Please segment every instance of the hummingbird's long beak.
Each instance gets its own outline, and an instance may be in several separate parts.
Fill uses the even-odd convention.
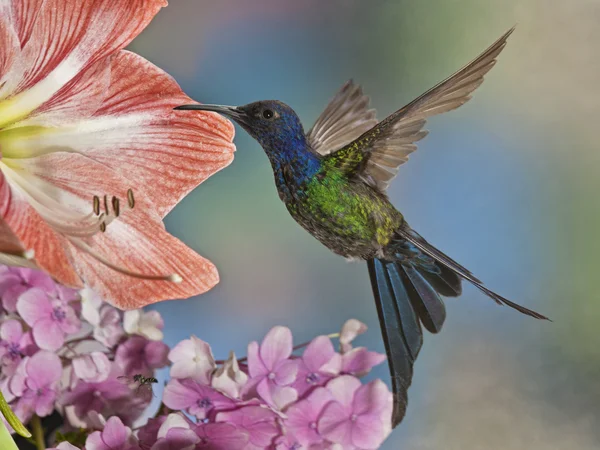
[[[219,105],[201,104],[192,104],[188,105],[183,105],[175,107],[174,110],[192,110],[209,111],[216,112],[232,119],[242,124],[247,123],[247,116],[245,112],[236,107],[230,106]]]

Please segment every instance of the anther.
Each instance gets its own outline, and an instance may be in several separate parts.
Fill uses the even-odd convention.
[[[112,205],[115,217],[119,217],[120,211],[120,202],[118,198],[114,196],[112,198]]]
[[[93,208],[94,214],[98,216],[100,213],[100,200],[98,196],[94,195],[93,200]]]
[[[106,230],[106,224],[105,222],[101,222],[100,225],[100,230],[101,232],[105,232]]]
[[[108,200],[107,195],[104,195],[104,199],[103,197],[104,203],[104,207],[106,215],[110,215],[109,214]]]
[[[128,205],[130,208],[134,208],[135,204],[134,194],[132,189],[128,189],[127,193]]]

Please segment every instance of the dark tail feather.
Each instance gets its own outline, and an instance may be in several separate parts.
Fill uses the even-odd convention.
[[[538,319],[549,320],[546,316],[524,307],[513,302],[486,288],[480,280],[476,278],[473,274],[446,255],[431,245],[415,231],[407,227],[397,229],[397,234],[412,244],[425,254],[434,259],[439,266],[443,266],[471,283],[497,303],[506,305],[524,314]]]
[[[369,272],[388,360],[392,382],[394,397],[393,426],[395,427],[404,417],[407,403],[407,391],[412,381],[413,366],[422,345],[423,339],[421,324],[429,331],[435,333],[440,332],[446,316],[444,304],[438,293],[449,295],[457,295],[456,291],[460,292],[460,279],[456,279],[454,272],[439,270],[435,266],[433,272],[421,267],[415,268],[410,264],[403,264],[399,262],[388,262],[375,259],[368,261]]]

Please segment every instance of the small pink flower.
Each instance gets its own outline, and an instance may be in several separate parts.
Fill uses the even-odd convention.
[[[134,437],[130,428],[126,427],[118,417],[112,417],[108,419],[103,430],[93,432],[87,437],[85,446],[86,450],[139,450],[137,443],[137,439]]]
[[[25,417],[34,413],[41,417],[51,414],[54,408],[54,403],[57,397],[57,386],[62,375],[62,365],[59,357],[55,354],[48,351],[40,351],[31,357],[23,360],[24,374],[16,374],[11,384],[11,390],[20,396],[16,409],[25,412]]]
[[[317,429],[318,420],[325,405],[334,399],[331,393],[327,388],[319,387],[310,393],[308,397],[290,406],[286,412],[287,420],[285,421],[286,427],[295,438],[299,444],[305,445],[316,444],[323,440]]]
[[[190,379],[185,379],[181,380],[171,379],[164,390],[163,401],[166,406],[174,410],[187,410],[191,414],[202,420],[209,415],[212,410],[230,409],[236,405],[235,401],[225,396],[211,387],[196,382]]]
[[[292,335],[289,328],[278,326],[270,330],[263,340],[259,348],[258,342],[251,342],[248,347],[248,366],[250,379],[244,390],[250,396],[254,389],[257,394],[271,406],[281,409],[297,399],[297,391],[290,386],[295,381],[298,368],[297,362],[289,359],[293,350]]]
[[[72,360],[72,364],[75,376],[83,381],[87,382],[98,383],[104,381],[108,378],[111,368],[111,364],[107,356],[101,352],[91,352],[91,353],[77,357]]]
[[[51,299],[46,292],[38,288],[32,288],[20,295],[17,305],[17,309],[20,315],[27,324],[32,327],[33,338],[35,342],[41,349],[54,351],[60,348],[64,344],[65,335],[75,333],[79,331],[81,323],[72,308],[57,299]]]
[[[278,416],[270,409],[260,406],[246,406],[239,409],[218,413],[216,417],[216,421],[235,425],[239,429],[248,433],[248,442],[243,450],[263,450],[271,447],[274,443],[274,438],[280,434],[280,430],[277,422]]]
[[[165,367],[168,363],[167,357],[169,350],[168,346],[162,342],[152,341],[140,336],[132,336],[119,346],[116,351],[115,361],[122,369],[124,375],[131,376],[137,374],[149,375],[153,373],[154,369]]]
[[[218,368],[212,377],[211,383],[212,387],[232,398],[239,398],[248,379],[248,375],[244,372],[240,370],[238,362],[235,356],[234,352],[230,352],[229,357],[220,368]]]
[[[30,332],[23,332],[22,323],[16,320],[5,320],[0,326],[0,359],[2,366],[1,374],[7,376],[12,376],[14,372],[24,356],[31,356],[36,352],[37,348],[34,343]]]
[[[320,434],[328,440],[342,445],[346,448],[377,449],[391,431],[392,395],[385,384],[380,380],[375,380],[366,385],[362,385],[358,379],[348,375],[344,375],[329,382],[326,387],[332,394],[335,400],[325,405],[318,422],[317,429]]]
[[[159,312],[157,311],[151,311],[145,312],[139,309],[136,310],[126,311],[123,317],[123,325],[125,332],[131,335],[135,334],[143,336],[150,340],[159,341],[163,339],[164,335],[162,331],[164,327],[164,322]]]
[[[341,371],[341,355],[336,352],[330,339],[326,336],[318,336],[309,343],[304,352],[301,358],[297,360],[298,366],[298,371],[296,380],[292,386],[297,390],[299,397],[303,396],[303,394],[317,386],[322,386]]]
[[[348,319],[344,324],[341,330],[339,339],[342,353],[345,353],[351,349],[352,347],[351,343],[357,336],[366,332],[368,327],[363,323],[355,319]]]
[[[39,288],[49,294],[55,292],[56,285],[50,276],[41,271],[24,268],[10,267],[0,275],[0,298],[2,298],[2,304],[8,312],[15,312],[18,298],[24,292],[33,287]]]
[[[210,384],[212,373],[216,367],[215,361],[210,347],[207,343],[193,336],[191,338],[180,342],[169,352],[168,358],[173,363],[170,372],[171,377],[181,379],[186,378],[190,378],[200,383]]]

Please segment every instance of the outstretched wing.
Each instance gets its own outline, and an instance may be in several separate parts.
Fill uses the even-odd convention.
[[[417,149],[415,143],[427,135],[427,131],[423,129],[428,117],[455,109],[467,102],[471,97],[472,92],[483,82],[484,75],[495,65],[497,57],[506,45],[507,39],[514,30],[513,27],[495,42],[477,58],[448,78],[435,86],[367,131],[345,147],[329,156],[333,162],[348,172],[355,174],[382,192],[386,190],[389,184],[396,175],[400,165],[407,161],[410,154]]]
[[[375,109],[369,109],[369,97],[364,95],[360,86],[349,79],[330,101],[307,135],[311,148],[316,152],[322,155],[326,155],[341,148],[354,140],[377,124],[376,113]]]

